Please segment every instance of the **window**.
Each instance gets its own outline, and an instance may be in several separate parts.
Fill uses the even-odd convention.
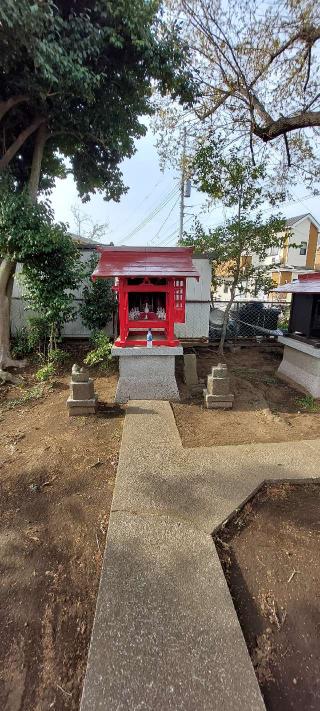
[[[301,242],[300,249],[300,255],[306,255],[307,249],[307,242]]]
[[[224,282],[223,287],[223,293],[226,293],[224,294],[228,293],[229,289],[229,286],[227,282]]]

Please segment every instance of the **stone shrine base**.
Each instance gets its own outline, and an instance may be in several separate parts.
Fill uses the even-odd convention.
[[[114,402],[125,403],[129,400],[180,400],[175,375],[175,357],[184,355],[182,346],[173,347],[163,346],[149,348],[145,347],[129,347],[123,348],[113,346],[111,355],[119,358],[119,379]]]
[[[277,340],[284,345],[283,359],[278,369],[277,374],[285,380],[297,385],[315,398],[320,398],[320,350],[310,344],[291,338],[281,336]]]

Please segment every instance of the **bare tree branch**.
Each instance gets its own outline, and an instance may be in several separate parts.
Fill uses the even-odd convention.
[[[286,149],[287,157],[288,167],[291,167],[291,159],[288,140],[286,133],[284,133],[283,136],[284,136],[284,140]]]
[[[316,126],[320,126],[320,111],[310,112],[311,111],[304,112],[304,111],[299,114],[286,117],[282,117],[265,126],[259,126],[256,124],[253,128],[253,133],[267,143],[280,136],[295,130]]]

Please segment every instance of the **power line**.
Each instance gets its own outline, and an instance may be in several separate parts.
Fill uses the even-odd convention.
[[[164,246],[173,239],[177,237],[178,239],[179,235],[179,228],[176,228],[173,232],[165,237],[163,241],[159,243],[159,246]],[[185,225],[189,223],[193,218],[193,215],[186,220],[185,221]]]
[[[174,209],[178,203],[179,201],[179,197],[174,203],[170,210],[165,219],[161,225],[158,231],[154,237],[151,241],[152,242],[154,242],[159,235],[162,230],[164,226],[168,220]]]
[[[135,205],[135,211],[132,215],[130,219],[130,222],[132,218],[141,207],[153,194],[156,189],[164,179],[162,175],[161,177],[155,184],[150,192],[146,195],[144,197],[136,207]],[[110,232],[119,232],[119,230],[122,230],[125,225],[125,221],[123,219],[120,223],[120,226],[119,224]]]
[[[149,222],[153,220],[156,215],[166,206],[177,193],[180,189],[176,187],[171,189],[164,199],[154,209],[129,233],[125,236],[122,240],[118,241],[118,244],[128,240],[135,236],[135,234],[145,227]]]

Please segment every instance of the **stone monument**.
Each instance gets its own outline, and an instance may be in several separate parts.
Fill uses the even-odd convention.
[[[184,380],[186,384],[190,389],[199,385],[199,381],[197,371],[197,363],[196,354],[192,353],[187,353],[189,354],[184,354]]]
[[[208,409],[231,409],[233,405],[234,395],[230,393],[230,380],[228,372],[227,365],[223,363],[218,363],[218,365],[212,367],[212,372],[207,378],[207,388],[203,390],[205,407]]]
[[[85,368],[81,368],[75,363],[72,368],[72,373],[70,385],[70,395],[67,401],[67,405],[69,412],[69,416],[83,416],[97,413],[96,412],[97,406],[97,398],[94,391],[94,384],[93,379],[90,378],[88,373]]]

